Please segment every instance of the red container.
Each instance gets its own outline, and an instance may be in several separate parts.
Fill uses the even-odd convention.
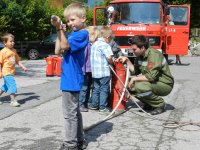
[[[54,58],[52,56],[48,56],[46,59],[46,76],[54,76]]]
[[[111,108],[114,109],[118,103],[123,92],[124,87],[123,85],[115,75],[113,73],[112,78],[111,99]],[[123,83],[125,83],[126,77],[126,70],[123,64],[121,63],[116,62],[114,66],[114,69],[116,73],[119,77]],[[116,109],[119,110],[124,110],[126,105],[126,99],[124,95],[123,99],[120,104],[118,108]]]

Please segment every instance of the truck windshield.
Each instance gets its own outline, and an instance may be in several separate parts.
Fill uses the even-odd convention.
[[[160,22],[160,3],[120,3],[116,4],[112,4],[112,5],[114,8],[114,20],[113,24],[134,24],[138,23],[151,24],[159,24]]]

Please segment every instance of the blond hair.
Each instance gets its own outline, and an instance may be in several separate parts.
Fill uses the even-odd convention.
[[[106,26],[103,26],[101,29],[100,33],[100,37],[106,38],[111,37],[113,39],[114,38],[114,34],[110,27]]]
[[[80,18],[84,16],[86,16],[86,10],[84,6],[79,3],[73,3],[69,5],[65,8],[64,13],[64,17],[68,17],[67,18],[72,15],[75,15],[79,17]]]
[[[94,43],[97,39],[98,38],[100,37],[100,33],[98,27],[94,26],[89,26],[85,28],[88,32],[89,34],[90,42]]]
[[[4,33],[2,37],[1,38],[2,42],[5,44],[8,40],[9,38],[13,38],[14,39],[15,38],[14,35],[13,35],[10,33]]]

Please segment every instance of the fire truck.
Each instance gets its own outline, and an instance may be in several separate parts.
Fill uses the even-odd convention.
[[[165,56],[172,55],[187,55],[188,53],[189,32],[190,22],[190,5],[169,5],[165,4],[160,0],[114,0],[109,3],[109,6],[101,7],[103,6],[94,7],[93,25],[99,26],[100,25],[110,25],[115,35],[115,41],[119,46],[124,54],[130,57],[134,57],[130,45],[130,40],[133,36],[141,34],[145,35],[149,42],[152,47],[161,51]],[[103,14],[106,24],[101,23],[98,18]]]

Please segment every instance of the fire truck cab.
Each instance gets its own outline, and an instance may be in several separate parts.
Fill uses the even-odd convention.
[[[94,7],[93,25],[110,25],[115,35],[115,41],[119,46],[124,54],[129,57],[133,56],[129,41],[133,36],[141,34],[145,35],[149,42],[152,47],[159,50],[164,54],[169,55],[187,55],[188,51],[189,32],[190,20],[190,5],[168,5],[164,4],[161,0],[114,0],[110,2],[109,6],[103,7]],[[98,18],[103,15],[106,23],[104,24],[98,22]]]

